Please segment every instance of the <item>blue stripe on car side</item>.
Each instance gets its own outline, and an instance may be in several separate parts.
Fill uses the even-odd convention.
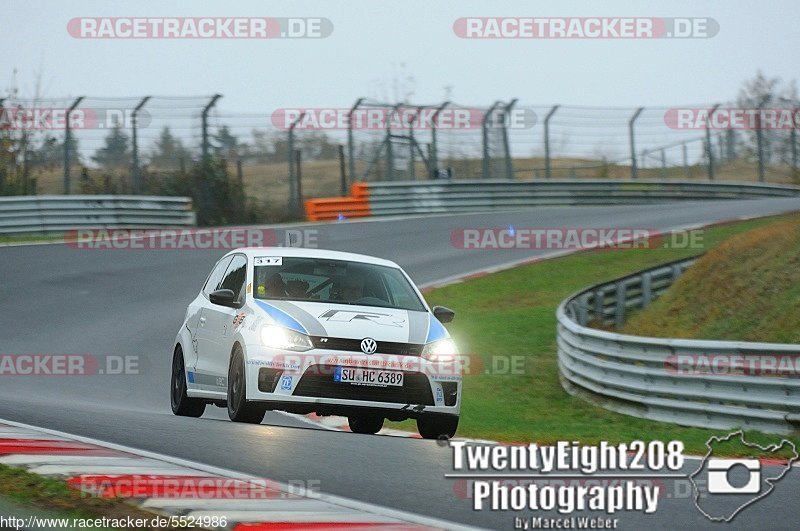
[[[261,307],[275,322],[276,324],[307,334],[309,333],[306,328],[289,314],[261,300],[255,300],[255,303]]]
[[[428,334],[425,342],[427,343],[448,337],[446,331],[442,324],[431,314],[429,314],[429,325]]]

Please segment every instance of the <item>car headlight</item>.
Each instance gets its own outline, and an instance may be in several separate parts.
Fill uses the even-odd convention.
[[[458,355],[458,350],[455,342],[451,339],[443,339],[429,343],[423,348],[422,357],[431,361],[444,362],[454,361]]]
[[[314,348],[310,338],[306,335],[290,329],[275,325],[266,325],[261,330],[261,340],[264,346],[277,349],[300,351],[305,351]]]

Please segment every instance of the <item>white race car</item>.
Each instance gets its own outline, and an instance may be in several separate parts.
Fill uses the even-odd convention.
[[[267,410],[347,416],[352,432],[376,434],[386,420],[416,419],[419,432],[424,438],[452,437],[456,432],[460,412],[462,377],[457,347],[442,324],[452,321],[455,312],[439,305],[431,310],[406,273],[394,262],[357,254],[290,248],[249,248],[233,250],[216,263],[198,296],[191,302],[176,339],[172,362],[171,403],[175,415],[200,417],[209,403],[227,408],[231,421],[261,423]]]

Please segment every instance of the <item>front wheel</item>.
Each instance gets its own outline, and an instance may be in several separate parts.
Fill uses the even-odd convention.
[[[363,434],[374,434],[381,430],[384,422],[384,418],[380,416],[368,415],[361,415],[357,416],[352,416],[348,417],[348,424],[352,432]]]
[[[177,345],[173,357],[171,383],[171,406],[172,410],[175,415],[192,417],[200,417],[204,412],[206,405],[203,400],[195,398],[189,398],[187,395],[187,389],[185,369],[183,354],[181,347]]]
[[[451,438],[455,435],[458,426],[459,416],[453,415],[428,415],[417,418],[417,424],[418,430],[421,436],[426,439],[438,439],[442,437]]]
[[[227,408],[229,417],[232,421],[255,424],[259,424],[262,422],[266,412],[266,406],[248,401],[246,398],[246,378],[244,366],[243,355],[241,347],[237,345],[234,350],[231,359],[228,375]]]

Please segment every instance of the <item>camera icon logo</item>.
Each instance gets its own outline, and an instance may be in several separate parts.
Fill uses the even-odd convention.
[[[708,459],[707,488],[709,494],[756,494],[760,492],[761,486],[761,466],[759,461],[755,459],[718,459]],[[741,486],[734,486],[730,479],[730,473],[738,468],[745,468],[749,473],[749,478],[745,484]]]
[[[784,476],[792,470],[792,465],[800,460],[800,456],[794,443],[786,439],[764,446],[746,440],[742,429],[724,436],[713,436],[706,442],[707,452],[694,472],[688,475],[694,492],[694,505],[708,519],[715,522],[729,522],[741,511],[769,495]],[[738,457],[732,458],[720,457],[727,454],[737,456],[746,455],[755,457]]]

